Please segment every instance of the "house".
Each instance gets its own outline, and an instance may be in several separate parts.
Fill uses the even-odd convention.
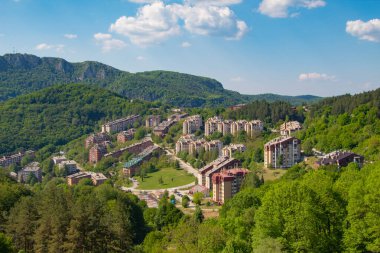
[[[344,167],[353,162],[359,164],[357,165],[361,168],[363,165],[364,161],[364,157],[362,156],[349,151],[334,151],[324,156],[316,162],[317,167],[321,166],[332,165],[337,165],[340,169],[340,167]]]

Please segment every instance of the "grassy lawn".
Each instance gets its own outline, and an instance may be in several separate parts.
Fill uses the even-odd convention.
[[[192,175],[181,169],[177,169],[169,167],[167,168],[163,168],[156,172],[150,173],[145,177],[143,183],[140,177],[134,177],[138,180],[139,184],[138,189],[146,190],[159,189],[165,189],[184,185],[189,184],[195,181],[195,177]],[[164,183],[160,185],[159,180],[161,176]]]

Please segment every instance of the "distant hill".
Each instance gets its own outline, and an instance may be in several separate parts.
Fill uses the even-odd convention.
[[[56,85],[54,86],[9,100],[0,104],[0,154],[12,152],[20,148],[37,150],[48,145],[54,148],[65,144],[84,135],[99,129],[99,125],[107,119],[113,119],[128,115],[147,112],[150,105],[146,102],[135,100],[132,102],[121,96],[104,89],[81,84]]]
[[[243,95],[237,92],[224,89],[221,83],[213,79],[175,72],[163,71],[153,71],[137,73],[131,73],[119,70],[101,63],[88,61],[80,63],[70,63],[63,59],[59,58],[44,57],[42,58],[32,55],[24,54],[7,54],[0,57],[0,101],[4,101],[11,98],[57,84],[79,83],[92,85],[104,88],[117,93],[127,98],[136,98],[148,101],[154,101],[158,100],[175,106],[194,107],[214,106],[218,105],[225,106],[249,102],[253,100],[268,100],[273,101],[284,100],[293,104],[312,102],[319,98],[313,96],[295,97],[275,95],[274,94],[254,95]]]
[[[271,102],[282,101],[291,103],[293,105],[300,105],[305,103],[307,104],[317,102],[323,99],[324,98],[316,96],[310,95],[290,96],[289,96],[266,93],[267,94],[251,95],[244,95],[251,101],[264,100],[268,102]]]

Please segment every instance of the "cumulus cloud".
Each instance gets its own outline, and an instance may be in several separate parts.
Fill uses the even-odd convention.
[[[61,44],[55,45],[44,43],[40,43],[42,44],[38,44],[35,48],[35,49],[40,51],[49,50],[54,50],[58,52],[60,52],[64,49],[64,45]]]
[[[64,37],[68,39],[76,39],[78,37],[77,34],[64,34]]]
[[[349,21],[346,24],[346,32],[355,37],[357,37],[362,40],[365,40],[373,42],[380,42],[380,19],[373,19],[366,22],[365,22],[361,20]]]
[[[186,48],[193,46],[192,45],[192,44],[186,41],[181,43],[181,47]]]
[[[313,9],[315,8],[324,7],[326,4],[325,0],[262,0],[259,7],[259,11],[261,14],[266,15],[273,18],[283,18],[291,16],[293,18],[294,14],[295,13],[289,14],[289,9],[294,8],[298,9],[301,8]]]
[[[127,46],[127,45],[124,41],[112,38],[112,35],[110,34],[100,33],[96,33],[95,35],[94,33],[94,38],[97,42],[98,45],[99,43],[102,47],[102,51],[104,52],[108,52],[114,49],[121,49]]]
[[[314,73],[304,73],[300,74],[298,78],[300,82],[301,81],[332,81],[336,80],[336,77],[331,75],[328,75],[324,73],[318,73],[312,72]]]
[[[239,39],[247,32],[248,28],[245,22],[237,19],[233,11],[229,7],[223,6],[214,6],[196,5],[192,6],[188,5],[182,5],[176,4],[172,6],[173,12],[177,14],[181,19],[184,23],[184,28],[192,34],[203,35],[221,36],[230,39]]]
[[[176,3],[167,5],[163,1],[158,1],[145,5],[138,9],[136,16],[123,16],[116,20],[110,27],[110,32],[114,32],[128,37],[132,43],[143,46],[160,43],[171,37],[179,35],[183,29],[193,34],[200,35],[220,36],[229,39],[240,39],[248,30],[247,24],[243,21],[238,19],[230,8],[223,5],[241,2],[236,0],[223,0],[219,1],[213,0],[189,0],[181,4]],[[220,4],[212,4],[217,2]]]
[[[174,35],[178,35],[180,32],[180,28],[178,24],[178,18],[172,10],[170,5],[166,5],[162,2],[155,2],[151,4],[146,5],[139,9],[137,15],[134,17],[123,16],[116,20],[116,22],[110,25],[110,31],[126,36],[130,39],[132,43],[139,45],[145,45],[159,43]]]

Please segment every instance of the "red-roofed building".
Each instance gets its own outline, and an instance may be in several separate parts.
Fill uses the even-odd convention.
[[[216,203],[223,204],[227,200],[233,197],[237,193],[239,192],[241,186],[245,176],[245,175],[250,172],[246,169],[236,168],[235,169],[225,170],[218,173],[213,174],[212,177],[213,201],[218,202]]]

